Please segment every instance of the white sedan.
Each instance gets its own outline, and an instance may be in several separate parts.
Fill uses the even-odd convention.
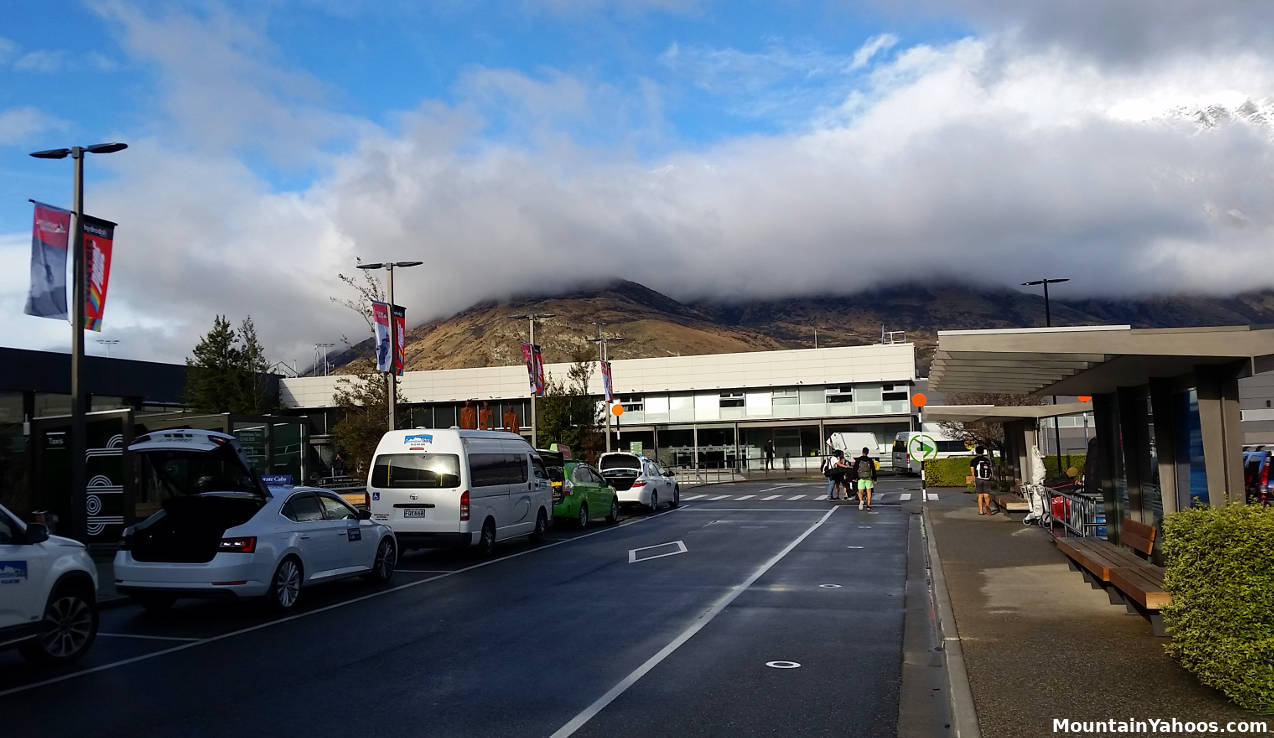
[[[599,465],[601,475],[616,491],[618,501],[622,504],[638,503],[654,511],[665,503],[674,508],[679,505],[679,486],[674,474],[662,468],[657,462],[642,455],[624,452],[609,452],[601,455]]]
[[[148,433],[128,447],[139,459],[143,497],[162,502],[162,509],[126,530],[114,563],[116,588],[149,609],[168,608],[176,598],[263,597],[278,610],[293,608],[303,586],[359,575],[382,582],[391,579],[397,563],[397,543],[390,527],[374,522],[329,490],[305,487],[266,487],[251,469],[234,437],[212,431],[182,429]]]

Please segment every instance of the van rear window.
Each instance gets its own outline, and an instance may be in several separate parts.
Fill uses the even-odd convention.
[[[383,489],[408,488],[454,488],[460,486],[460,462],[458,454],[387,454],[376,457],[371,479],[371,486]]]

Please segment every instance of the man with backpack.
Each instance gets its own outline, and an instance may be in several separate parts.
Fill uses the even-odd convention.
[[[991,493],[991,484],[993,473],[993,467],[992,463],[985,453],[985,447],[977,446],[975,450],[975,454],[970,463],[970,474],[969,478],[975,485],[979,515],[993,514],[997,511],[992,510]]]
[[[875,462],[869,455],[869,448],[863,447],[861,456],[855,459],[852,468],[852,475],[857,478],[857,486],[860,511],[864,508],[864,501],[867,510],[871,510],[871,497],[877,478],[877,470]]]

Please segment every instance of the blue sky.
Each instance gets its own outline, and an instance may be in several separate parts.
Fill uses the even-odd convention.
[[[66,325],[23,316],[32,199],[70,205],[71,163],[29,159],[35,149],[122,139],[129,150],[87,160],[88,212],[120,223],[103,337],[121,339],[113,354],[179,362],[217,314],[253,319],[279,357],[309,356],[311,344],[364,330],[356,318],[329,303],[355,259],[420,258],[428,265],[397,285],[414,322],[452,313],[476,301],[577,278],[628,277],[678,298],[839,293],[912,277],[1011,285],[1049,269],[1073,276],[1072,293],[1112,296],[1183,290],[1224,293],[1272,286],[1268,271],[1244,268],[1245,259],[1264,259],[1274,227],[1269,174],[1274,153],[1274,5],[1248,0],[1216,6],[1196,0],[1078,0],[1060,5],[977,0],[715,2],[711,0],[438,0],[275,0],[267,2],[58,0],[15,5],[0,34],[0,345],[67,350]]]

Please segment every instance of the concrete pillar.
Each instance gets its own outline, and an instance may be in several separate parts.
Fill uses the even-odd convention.
[[[1174,405],[1173,385],[1165,380],[1151,379],[1150,384],[1151,401],[1153,413],[1155,447],[1158,460],[1160,493],[1162,502],[1162,508],[1165,515],[1178,511],[1176,452],[1177,419],[1173,411]]]
[[[1210,502],[1214,506],[1245,501],[1244,481],[1242,463],[1242,440],[1238,394],[1238,372],[1234,367],[1200,366],[1195,371],[1203,445]]]

